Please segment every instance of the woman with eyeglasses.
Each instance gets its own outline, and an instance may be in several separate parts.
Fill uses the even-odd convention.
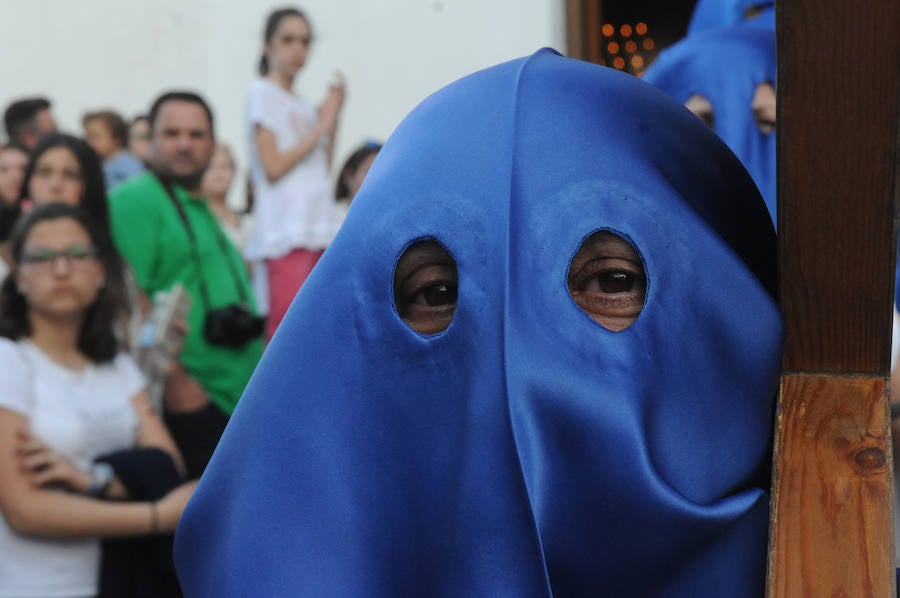
[[[140,298],[135,284],[130,280],[132,276],[113,243],[109,230],[109,209],[101,162],[100,158],[86,142],[71,135],[57,133],[46,136],[33,150],[25,170],[17,207],[20,214],[40,205],[58,202],[80,207],[98,227],[98,245],[111,264],[106,276],[114,283],[113,288],[120,295],[114,299],[120,306],[119,334],[129,345],[133,344],[140,321]]]
[[[175,444],[149,403],[140,371],[130,357],[121,352],[113,329],[116,312],[114,284],[107,275],[113,263],[102,248],[103,233],[84,211],[61,202],[35,207],[18,225],[12,237],[13,269],[0,288],[0,389],[0,512],[0,596],[97,596],[99,590],[100,538],[172,534],[193,487],[181,484],[158,500],[137,500],[133,481],[113,468],[114,455],[130,449],[143,449],[145,462],[168,463],[177,481],[184,466]]]

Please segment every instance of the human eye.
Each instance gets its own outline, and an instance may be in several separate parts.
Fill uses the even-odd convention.
[[[767,135],[772,133],[775,129],[775,122],[766,119],[758,118],[757,117],[756,122],[757,126],[762,133]]]
[[[458,283],[456,267],[452,257],[440,244],[434,241],[423,241],[410,246],[399,259],[395,272],[394,289],[395,305],[400,316],[412,329],[425,334],[435,334],[446,329],[452,320],[457,301]]]
[[[775,131],[775,122],[764,118],[756,117],[756,124],[758,128],[763,134],[768,135]]]
[[[609,330],[620,331],[631,325],[643,309],[647,284],[642,261],[632,246],[622,238],[605,231],[601,231],[586,239],[571,263],[567,281],[570,294],[575,302],[586,314]]]
[[[768,82],[764,82],[757,86],[752,101],[751,106],[756,124],[758,128],[763,134],[768,135],[775,131],[776,125],[776,93],[772,84]]]
[[[714,109],[709,99],[700,94],[692,94],[685,103],[685,107],[693,113],[710,128],[715,130],[715,122]]]
[[[52,167],[45,165],[38,165],[34,171],[33,176],[45,178],[51,176],[52,172]]]
[[[28,264],[43,264],[52,262],[57,257],[57,252],[46,248],[36,248],[22,251],[21,262]]]
[[[413,290],[412,294],[408,301],[409,305],[436,307],[455,305],[457,300],[457,283],[454,281],[444,280],[431,282],[429,279],[422,288]]]
[[[600,266],[600,270],[590,275],[585,282],[583,292],[610,294],[620,294],[633,292],[641,281],[639,273],[632,272],[624,268],[620,269],[614,266]]]
[[[77,245],[68,248],[62,253],[69,258],[82,261],[95,257],[95,252],[94,248],[90,246]]]

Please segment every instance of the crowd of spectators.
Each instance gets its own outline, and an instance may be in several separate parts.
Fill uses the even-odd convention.
[[[167,596],[179,594],[171,559],[171,534],[282,314],[342,222],[350,195],[337,202],[332,194],[331,162],[344,91],[343,80],[338,78],[319,107],[291,90],[292,77],[303,64],[312,36],[309,19],[295,8],[275,12],[265,27],[263,65],[248,97],[249,191],[257,209],[237,211],[227,201],[239,167],[229,146],[216,138],[214,113],[206,99],[190,91],[166,90],[131,120],[111,108],[84,111],[80,131],[60,131],[49,98],[29,97],[12,101],[4,111],[5,142],[0,145],[0,347],[8,366],[0,384],[0,556],[0,596]],[[365,174],[355,163],[339,176],[356,190]],[[277,307],[267,324],[268,288],[274,287]],[[297,244],[306,245],[302,274],[295,270]],[[38,574],[40,564],[50,563],[53,575]],[[273,234],[289,242],[270,243]]]

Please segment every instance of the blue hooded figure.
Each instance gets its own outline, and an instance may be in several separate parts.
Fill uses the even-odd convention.
[[[774,0],[698,0],[687,29],[687,35],[689,36],[709,30],[737,26],[764,27],[775,31],[774,8]]]
[[[774,32],[766,29],[744,27],[713,31],[686,38],[664,50],[644,74],[644,80],[660,88],[682,104],[696,95],[708,100],[710,111],[708,122],[738,157],[752,176],[765,200],[774,223],[776,223],[776,136],[774,130],[774,120],[763,121],[758,111],[757,93],[768,85],[773,107],[776,78],[776,45]]]
[[[769,463],[774,400],[779,378],[782,324],[773,296],[776,270],[775,235],[764,205],[746,171],[715,135],[669,97],[634,77],[544,51],[463,77],[425,100],[400,125],[377,157],[336,239],[305,284],[261,361],[181,521],[176,541],[176,563],[186,596],[448,596],[762,596],[765,581]]]

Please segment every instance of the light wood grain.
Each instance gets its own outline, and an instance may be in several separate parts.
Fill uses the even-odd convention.
[[[892,487],[890,475],[889,438],[885,432],[888,420],[885,383],[882,377],[844,377],[795,374],[783,377],[776,452],[780,457],[775,471],[772,513],[773,528],[769,575],[770,595],[781,597],[820,597],[843,596],[854,598],[891,596],[894,583],[893,556],[888,536],[892,521]]]

